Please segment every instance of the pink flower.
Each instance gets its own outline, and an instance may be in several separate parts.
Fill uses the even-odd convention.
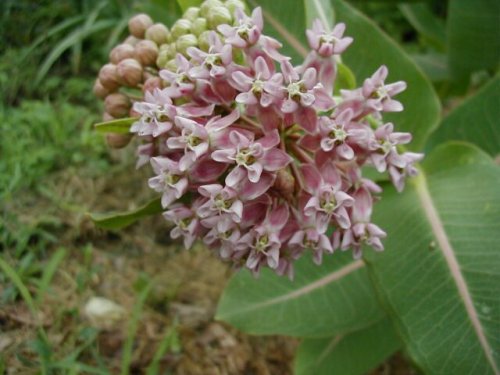
[[[173,126],[172,121],[176,114],[176,109],[167,93],[159,89],[155,89],[152,93],[148,91],[145,94],[145,102],[135,102],[132,109],[141,115],[140,119],[131,126],[130,132],[137,133],[142,136],[149,135],[156,137],[170,130]]]
[[[175,200],[179,198],[186,193],[189,182],[187,178],[179,167],[179,163],[164,157],[155,157],[151,159],[151,164],[157,176],[153,177],[149,179],[149,186],[156,191],[163,193],[161,201],[163,207],[167,207]]]
[[[386,238],[386,233],[376,225],[370,222],[373,204],[373,200],[369,191],[365,188],[359,188],[353,195],[355,201],[352,210],[352,227],[346,230],[342,234],[338,229],[334,234],[333,241],[336,247],[340,246],[341,250],[346,250],[352,247],[354,259],[359,259],[362,255],[362,245],[366,244],[378,251],[382,251],[384,248],[380,238]],[[340,240],[341,235],[342,239]]]
[[[239,118],[239,112],[235,110],[225,117],[218,116],[212,117],[204,126],[192,120],[178,116],[175,119],[175,123],[181,131],[181,135],[177,137],[171,137],[167,140],[167,144],[170,149],[184,149],[184,154],[179,161],[179,166],[181,171],[185,171],[189,168],[203,155],[209,150],[210,137],[231,125]]]
[[[209,185],[203,185],[197,189],[200,194],[208,199],[205,203],[200,206],[198,210],[198,214],[201,218],[205,218],[216,215],[215,220],[218,221],[223,221],[223,216],[229,216],[230,221],[237,223],[241,222],[243,211],[243,203],[238,199],[237,195],[238,195],[237,191],[229,187],[224,187],[218,184],[211,184]]]
[[[403,110],[403,107],[401,103],[391,98],[400,93],[406,89],[406,82],[400,81],[386,85],[384,82],[387,77],[388,73],[387,67],[383,65],[369,78],[364,81],[362,89],[362,94],[367,100],[368,105],[377,111],[394,112],[398,112]]]
[[[170,234],[173,239],[183,237],[184,247],[188,250],[192,245],[199,234],[200,228],[199,221],[196,216],[195,207],[190,208],[184,205],[179,204],[173,206],[163,214],[166,219],[174,223],[175,227],[171,230]]]
[[[344,52],[347,47],[353,42],[353,38],[349,37],[343,37],[345,29],[345,23],[340,23],[335,26],[331,32],[327,32],[322,24],[321,20],[317,19],[313,21],[312,30],[306,30],[307,39],[311,48],[316,51],[322,56],[327,57]]]
[[[287,204],[283,204],[269,211],[264,221],[256,227],[251,229],[248,233],[242,236],[236,246],[238,252],[244,252],[249,251],[246,263],[246,267],[256,272],[258,272],[262,264],[266,264],[271,268],[275,269],[278,267],[281,244],[280,233],[281,229],[285,226],[289,218],[289,208]]]
[[[159,76],[164,80],[170,84],[164,91],[172,98],[177,98],[189,95],[193,93],[195,89],[195,80],[189,73],[190,69],[194,66],[181,54],[177,54],[175,61],[177,66],[177,72],[172,72],[166,69],[160,71]]]
[[[353,159],[355,154],[353,148],[348,143],[348,141],[355,137],[357,133],[349,128],[353,115],[352,109],[348,108],[333,118],[323,117],[320,120],[320,132],[322,136],[320,144],[322,150],[328,152],[334,150],[341,157],[347,160]]]
[[[258,7],[253,10],[251,17],[248,17],[241,8],[237,8],[235,11],[236,26],[233,27],[225,24],[218,26],[218,31],[225,36],[225,42],[230,44],[234,47],[239,48],[246,48],[255,44],[258,42],[262,32],[263,26],[263,22],[262,11],[260,7]]]
[[[235,187],[239,182],[246,178],[253,183],[258,183],[263,172],[275,172],[285,167],[292,159],[285,152],[275,147],[281,142],[277,131],[272,132],[256,141],[248,138],[238,131],[231,131],[229,135],[229,141],[230,143],[226,149],[217,150],[212,153],[212,159],[222,163],[237,164],[226,178],[226,184],[231,187]]]
[[[305,189],[311,196],[304,208],[304,214],[307,216],[312,216],[316,217],[317,228],[319,233],[325,233],[332,218],[336,221],[337,225],[345,229],[349,228],[351,224],[346,208],[353,205],[354,199],[341,189],[341,180],[339,175],[334,166],[330,164],[326,165],[321,173],[317,170],[315,166],[310,164],[304,164],[301,169],[304,179],[305,185]]]
[[[201,50],[195,47],[189,47],[186,52],[192,57],[192,61],[200,64],[191,68],[189,74],[193,77],[199,79],[219,78],[225,76],[227,67],[232,61],[232,50],[231,45],[222,43],[216,32],[211,32],[209,38],[210,49],[208,53]]]
[[[249,76],[241,71],[237,71],[232,74],[232,77],[234,82],[233,86],[241,92],[236,98],[236,102],[248,105],[254,105],[259,104],[263,107],[268,107],[276,100],[272,93],[277,92],[281,86],[283,78],[281,74],[272,74],[263,57],[259,56],[255,61],[255,76]]]

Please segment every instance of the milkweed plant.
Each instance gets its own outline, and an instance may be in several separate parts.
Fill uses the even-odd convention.
[[[479,38],[480,30],[497,30],[492,1],[451,0],[446,25],[423,4],[399,5],[406,18],[447,55],[447,75],[437,73],[436,53],[414,60],[361,13],[343,1],[256,1],[252,10],[239,0],[179,1],[184,15],[168,27],[141,13],[128,21],[130,35],[109,53],[109,62],[101,67],[93,92],[104,101],[103,122],[96,125],[113,149],[131,145],[136,149],[137,167],[150,169],[148,184],[157,198],[131,213],[119,216],[93,215],[95,223],[114,230],[152,213],[163,213],[172,238],[182,240],[186,249],[198,240],[235,269],[247,268],[250,272],[236,272],[221,296],[216,317],[246,332],[256,334],[284,334],[304,338],[298,350],[295,368],[297,374],[364,374],[400,349],[425,374],[500,374],[498,295],[492,285],[499,285],[500,256],[497,235],[500,230],[500,171],[491,157],[500,153],[497,128],[499,87],[500,36]],[[491,80],[440,121],[440,100],[428,78],[454,77],[441,86],[442,99],[447,86],[458,92],[480,68]],[[309,25],[297,22],[299,6],[306,10]]]
[[[360,257],[365,244],[377,251],[383,250],[384,230],[371,220],[373,205],[383,189],[363,174],[363,166],[372,166],[380,173],[388,173],[398,192],[404,188],[405,178],[417,174],[413,163],[423,158],[422,154],[401,151],[400,146],[411,142],[411,134],[394,131],[394,124],[384,121],[383,113],[403,111],[403,106],[395,97],[407,87],[404,81],[386,83],[389,71],[384,65],[366,79],[361,87],[352,90],[342,89],[335,96],[338,60],[354,39],[343,35],[347,25],[339,23],[330,31],[317,18],[306,32],[310,51],[301,65],[292,65],[291,58],[280,53],[281,42],[263,33],[264,22],[260,6],[247,14],[242,3],[205,1],[200,8],[189,8],[170,30],[142,13],[129,21],[130,36],[110,52],[110,62],[102,67],[93,91],[104,100],[107,120],[128,116],[137,117],[129,130],[139,141],[137,167],[148,165],[153,173],[147,184],[160,195],[164,218],[174,225],[170,236],[182,239],[187,249],[198,239],[237,268],[246,267],[257,275],[262,267],[269,267],[279,274],[294,277],[293,263],[306,252],[313,252],[315,263],[320,264],[324,255],[351,250],[355,259]],[[131,138],[127,135],[111,135],[111,145],[122,146]],[[143,96],[136,98],[119,91],[120,87],[140,88]]]

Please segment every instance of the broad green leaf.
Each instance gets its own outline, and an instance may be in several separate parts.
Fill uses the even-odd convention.
[[[349,68],[349,67],[341,62],[338,62],[337,66],[337,70],[336,83],[334,90],[335,91],[335,95],[339,95],[341,89],[356,89],[356,78],[353,73]]]
[[[450,0],[448,7],[448,19],[447,23],[448,41],[448,52],[450,69],[455,78],[461,81],[466,81],[472,72],[485,69],[496,69],[500,61],[500,2],[497,0]]]
[[[152,200],[146,204],[134,210],[126,212],[116,213],[93,213],[89,214],[92,221],[99,227],[106,229],[120,229],[128,226],[140,219],[153,215],[161,213],[163,210],[161,205],[160,198]]]
[[[306,13],[306,26],[311,27],[313,21],[318,18],[326,30],[332,29],[334,22],[334,11],[332,6],[330,0],[304,0],[304,4]]]
[[[434,82],[438,82],[445,81],[450,79],[450,75],[447,60],[447,56],[443,54],[433,53],[413,55],[411,56],[416,63],[424,72],[429,79]]]
[[[387,318],[365,329],[328,338],[316,339],[306,339],[301,342],[295,360],[295,375],[329,375],[333,374],[346,375],[362,375],[373,369],[401,347],[401,343],[395,332],[391,322]]]
[[[384,315],[378,304],[368,278],[367,272],[362,261],[353,261],[351,253],[337,253],[325,257],[321,266],[314,265],[310,256],[305,256],[295,263],[295,279],[291,281],[285,277],[275,275],[273,271],[265,268],[258,278],[253,277],[250,272],[242,271],[233,276],[226,288],[219,304],[216,318],[227,322],[247,333],[256,334],[282,334],[305,337],[324,337],[364,328],[381,319]]]
[[[132,124],[137,121],[137,117],[132,117],[128,118],[124,118],[98,123],[94,125],[95,129],[100,132],[107,133],[115,133],[128,134]]]
[[[386,250],[381,254],[366,253],[371,278],[406,345],[406,349],[425,374],[499,374],[500,365],[500,292],[500,244],[497,237],[500,232],[500,169],[487,154],[472,145],[457,142],[439,146],[424,162],[420,175],[412,181],[400,195],[388,186],[374,213],[374,221],[387,231]]]
[[[431,148],[444,141],[449,140],[463,140],[471,142],[475,144],[492,155],[496,155],[500,153],[500,76],[497,76],[490,82],[473,96],[467,99],[458,107],[451,112],[442,122],[439,128],[432,135],[429,141],[429,147]]]
[[[200,6],[203,1],[204,0],[177,0],[177,2],[183,12],[187,10],[190,7],[196,7]]]
[[[440,112],[439,100],[431,84],[407,54],[390,38],[384,33],[371,21],[351,6],[340,0],[333,0],[336,17],[336,21],[346,23],[346,30],[345,34],[354,37],[354,42],[342,56],[343,62],[352,69],[359,85],[382,65],[386,65],[389,69],[389,76],[387,82],[403,80],[407,82],[408,86],[407,90],[396,97],[405,105],[405,110],[400,113],[384,115],[385,119],[394,123],[398,131],[410,131],[413,135],[413,140],[409,147],[413,150],[421,150],[430,132],[436,127],[439,120]]]
[[[428,3],[419,3],[415,4],[401,4],[398,6],[400,10],[409,22],[419,33],[421,37],[428,41],[439,50],[444,52],[446,48],[446,33],[444,20],[438,18],[432,11]]]
[[[309,51],[305,35],[305,29],[310,26],[306,24],[305,19],[306,12],[303,0],[286,0],[286,6],[283,2],[272,0],[249,0],[248,4],[252,7],[262,6],[264,21],[265,24],[264,29],[265,33],[274,37],[282,43],[284,47],[279,51],[287,56],[291,56],[294,64],[300,64]]]

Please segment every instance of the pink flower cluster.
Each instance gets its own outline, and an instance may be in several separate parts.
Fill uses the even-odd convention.
[[[321,263],[323,255],[352,248],[355,258],[360,257],[362,246],[367,245],[378,251],[384,249],[381,240],[387,234],[371,221],[373,203],[381,188],[371,180],[363,178],[361,167],[372,164],[379,173],[387,171],[397,190],[403,189],[405,176],[416,174],[414,163],[422,158],[421,154],[399,151],[397,146],[410,142],[412,135],[393,131],[393,124],[382,122],[382,113],[400,111],[404,106],[393,97],[405,89],[405,82],[385,84],[389,70],[383,65],[356,90],[341,90],[338,97],[333,96],[338,56],[353,42],[352,38],[343,36],[345,24],[337,24],[332,31],[325,30],[319,19],[307,33],[311,51],[301,66],[293,66],[288,58],[279,52],[280,42],[263,34],[262,9],[256,8],[250,17],[241,9],[236,10],[233,25],[219,25],[210,35],[210,47],[207,52],[192,46],[187,49],[187,57],[181,54],[176,57],[177,71],[161,70],[159,74],[165,86],[146,93],[144,101],[135,103],[133,109],[140,117],[130,130],[144,140],[138,151],[140,165],[150,162],[156,175],[149,180],[149,186],[160,194],[165,218],[174,223],[172,238],[182,238],[187,249],[198,238],[237,267],[245,266],[257,274],[263,265],[292,278],[294,261],[307,251],[312,252],[315,263]]]

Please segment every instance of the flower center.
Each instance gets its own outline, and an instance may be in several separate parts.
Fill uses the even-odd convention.
[[[192,134],[188,134],[190,135],[186,136],[186,140],[189,146],[191,147],[195,147],[202,143],[202,140],[198,137]]]
[[[257,238],[255,244],[255,249],[260,252],[264,252],[264,251],[267,247],[269,243],[269,238],[267,234]]]
[[[294,100],[300,100],[301,94],[306,91],[302,81],[296,81],[298,82],[293,82],[288,85],[287,88],[288,93],[290,98]]]
[[[264,88],[264,82],[258,79],[257,79],[253,82],[252,87],[252,92],[255,94],[261,94]]]
[[[177,175],[167,174],[166,176],[165,174],[164,180],[167,185],[172,187],[173,186],[180,180],[181,176]]]
[[[338,42],[339,40],[338,38],[332,35],[326,34],[322,34],[320,38],[320,43],[325,43],[334,44]]]
[[[205,65],[209,68],[213,67],[214,65],[218,65],[218,66],[222,64],[222,61],[219,55],[217,54],[208,54],[206,58],[205,59]]]
[[[225,200],[219,193],[215,198],[214,200],[215,208],[220,211],[226,211],[230,208],[232,204],[232,200]]]
[[[248,166],[253,164],[256,160],[257,159],[253,156],[252,151],[247,148],[243,148],[245,149],[240,149],[235,158],[236,163],[239,165],[243,165]]]
[[[337,202],[335,198],[334,194],[328,194],[325,196],[321,197],[320,202],[320,206],[325,212],[329,214],[333,213],[333,212],[337,206]]]

